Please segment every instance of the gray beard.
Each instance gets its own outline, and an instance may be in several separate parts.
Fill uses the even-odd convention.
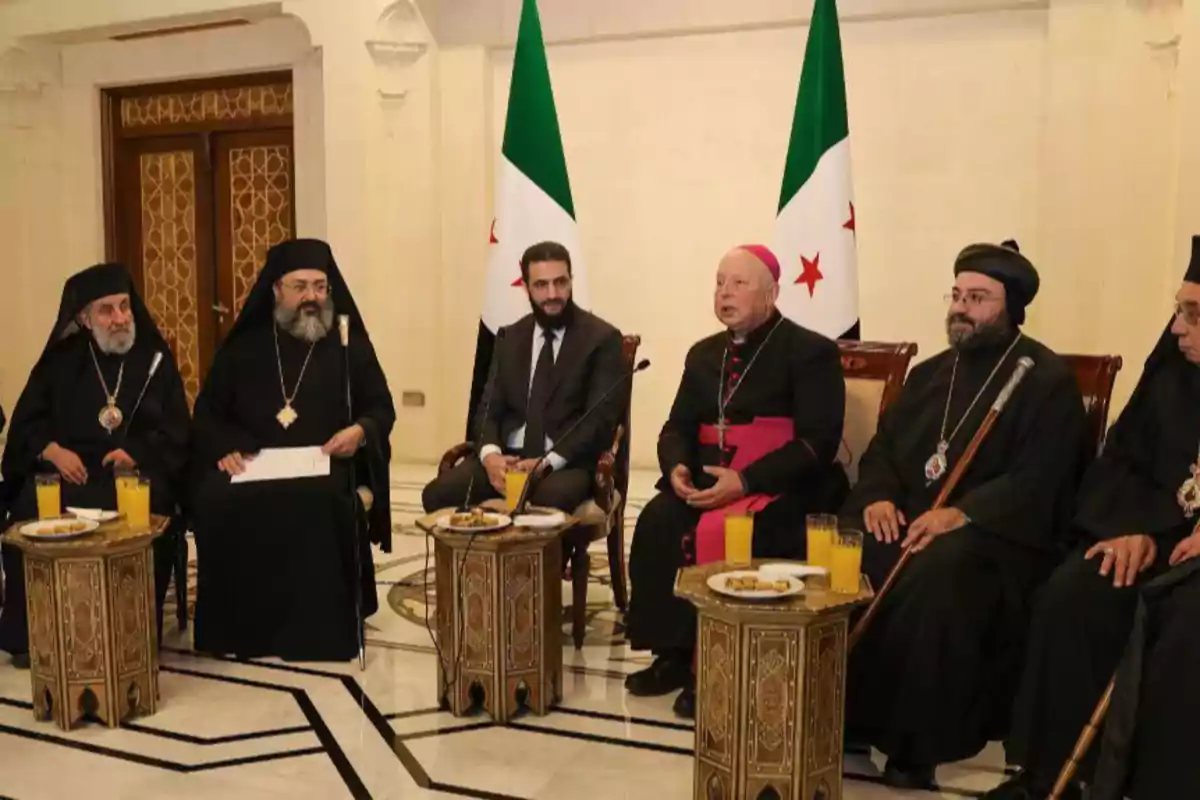
[[[110,355],[126,355],[132,348],[136,339],[136,323],[131,319],[128,331],[112,333],[93,327],[92,333],[97,345],[101,352]]]
[[[322,302],[320,312],[315,314],[297,309],[290,309],[280,306],[276,306],[274,315],[277,323],[280,327],[293,336],[304,341],[314,343],[325,337],[333,327],[334,310],[331,298]]]

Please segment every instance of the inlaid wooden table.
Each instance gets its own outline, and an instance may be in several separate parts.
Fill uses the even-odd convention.
[[[742,601],[713,592],[707,585],[708,577],[743,567],[714,563],[680,570],[674,594],[695,604],[698,612],[696,739],[693,797],[697,800],[757,800],[768,797],[783,800],[842,800],[843,726],[848,623],[852,610],[874,597],[865,576],[856,595],[831,593],[826,577],[805,577],[803,594],[777,601]]]
[[[134,717],[152,715],[158,708],[158,654],[156,638],[153,541],[167,530],[170,518],[154,515],[149,527],[131,526],[122,519],[103,524],[95,531],[74,539],[50,541],[22,536],[18,531],[25,523],[15,523],[4,535],[5,546],[16,546],[23,551],[29,629],[33,714],[40,721],[53,719],[62,730],[76,728],[85,717],[94,717],[113,728]]]
[[[556,527],[533,529],[513,526],[501,531],[475,534],[452,532],[437,528],[436,521],[452,511],[448,509],[422,517],[416,524],[435,539],[436,634],[440,653],[437,678],[439,702],[457,717],[481,710],[502,724],[524,709],[543,716],[562,699],[561,591],[562,571],[562,534],[577,522],[571,515]]]

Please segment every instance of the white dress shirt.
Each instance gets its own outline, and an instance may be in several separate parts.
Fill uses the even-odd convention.
[[[532,351],[528,394],[532,389],[532,385],[539,358],[545,343],[545,329],[535,324],[532,339]],[[566,459],[553,451],[553,442],[547,434],[545,441],[546,461],[553,470],[561,470],[566,464]],[[524,445],[526,426],[522,425],[509,436],[507,445],[510,450],[520,451]],[[566,328],[556,331],[552,346],[554,361],[557,361],[566,332]],[[479,456],[481,461],[490,455],[502,453],[501,448],[495,445],[487,445],[480,449]]]

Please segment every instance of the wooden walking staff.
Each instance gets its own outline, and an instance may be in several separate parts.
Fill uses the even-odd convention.
[[[931,507],[931,511],[944,507],[1004,408],[1019,384],[1034,365],[1033,359],[1021,356],[1008,382],[996,397],[983,421],[950,474]],[[851,632],[848,641],[848,649],[852,651],[878,612],[881,602],[892,588],[900,573],[913,555],[914,551],[909,547],[892,569],[870,605]]]
[[[1116,683],[1116,675],[1110,681],[1101,699],[1081,733],[1068,760],[1064,763],[1048,800],[1059,800],[1073,779],[1080,765],[1093,743],[1109,710]]]

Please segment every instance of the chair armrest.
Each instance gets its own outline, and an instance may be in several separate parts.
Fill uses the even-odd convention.
[[[615,433],[613,442],[610,448],[601,454],[598,460],[595,472],[595,484],[593,498],[598,506],[608,515],[612,510],[615,488],[615,476],[616,460],[620,445],[624,435],[624,425],[619,425]]]
[[[464,459],[474,454],[475,448],[473,442],[464,442],[453,447],[444,454],[438,466],[438,476],[451,469]]]

